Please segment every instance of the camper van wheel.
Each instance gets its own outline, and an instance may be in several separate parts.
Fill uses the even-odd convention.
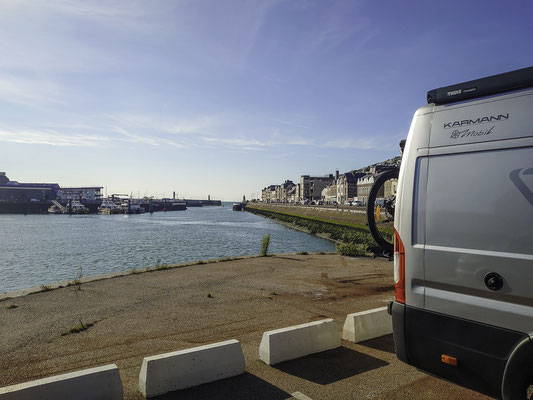
[[[367,214],[368,226],[372,236],[378,245],[382,248],[384,253],[390,256],[393,252],[393,227],[395,204],[395,183],[398,179],[399,169],[395,168],[384,172],[377,176],[374,183],[369,192],[367,207]]]

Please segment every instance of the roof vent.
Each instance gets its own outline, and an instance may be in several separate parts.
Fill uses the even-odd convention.
[[[501,93],[531,87],[533,87],[533,66],[492,76],[435,89],[427,92],[427,99],[428,105],[432,103],[439,105]]]

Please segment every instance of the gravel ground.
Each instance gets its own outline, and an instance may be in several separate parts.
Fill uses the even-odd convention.
[[[258,349],[263,331],[275,329],[326,318],[335,318],[341,331],[346,314],[382,306],[393,297],[392,263],[382,259],[352,258],[335,255],[279,255],[263,258],[253,258],[130,275],[81,284],[81,291],[75,286],[0,301],[0,387],[58,374],[113,363],[117,364],[124,385],[125,399],[139,399],[138,378],[143,357],[236,338],[241,341],[247,364],[247,374],[160,397],[166,399],[287,399],[297,391],[312,399],[488,399],[483,396],[452,384],[427,376],[395,359],[391,335],[356,345],[343,341],[341,348],[287,362],[271,367],[258,360]],[[65,334],[81,322],[95,324],[83,332]]]

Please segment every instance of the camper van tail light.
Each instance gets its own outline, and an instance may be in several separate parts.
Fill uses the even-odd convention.
[[[405,251],[404,246],[397,231],[395,229],[394,236],[394,269],[395,291],[395,301],[405,304]]]

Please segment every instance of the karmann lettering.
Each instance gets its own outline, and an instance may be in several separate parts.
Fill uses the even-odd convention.
[[[500,114],[496,116],[488,116],[480,117],[476,119],[467,119],[459,121],[449,122],[443,124],[445,129],[449,128],[453,128],[472,125],[485,123],[489,123],[495,121],[500,121],[509,119],[509,113],[505,114]]]

